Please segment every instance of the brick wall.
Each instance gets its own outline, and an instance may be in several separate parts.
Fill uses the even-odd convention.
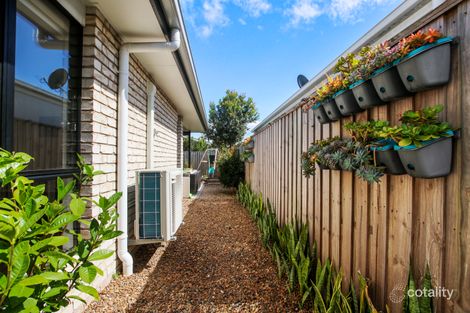
[[[82,188],[82,195],[96,199],[99,195],[109,196],[116,192],[117,162],[117,105],[118,83],[118,53],[121,42],[120,38],[98,9],[87,7],[86,25],[84,29],[83,52],[81,123],[81,153],[87,161],[93,164],[97,170],[102,170],[105,174],[98,176],[92,184]],[[147,82],[153,80],[137,59],[131,55],[130,61],[129,92],[128,179],[129,185],[135,185],[135,171],[147,168],[146,160]],[[154,163],[157,167],[175,167],[181,165],[182,151],[182,124],[177,112],[163,92],[157,87],[155,108]],[[105,287],[110,281],[118,265],[117,256],[96,264],[105,271],[105,276],[97,278],[95,285],[99,290]],[[81,312],[86,307],[77,301],[62,311],[67,312]],[[96,207],[90,207],[86,213],[86,217],[96,216],[98,212]],[[116,244],[115,240],[105,243],[105,249],[116,249]],[[130,206],[129,221],[131,226],[135,215],[133,206]],[[129,236],[132,237],[132,227]]]

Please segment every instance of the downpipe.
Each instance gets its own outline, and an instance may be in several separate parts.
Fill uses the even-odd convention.
[[[119,55],[118,118],[118,142],[117,179],[117,191],[123,193],[118,203],[118,230],[124,233],[117,238],[118,252],[118,256],[123,264],[123,275],[128,276],[133,274],[133,259],[128,250],[128,196],[127,192],[128,184],[127,182],[128,178],[128,105],[129,80],[129,57],[130,53],[148,53],[158,51],[174,51],[180,48],[180,31],[174,28],[171,33],[171,41],[167,42],[137,43],[128,43],[122,45],[119,51]]]

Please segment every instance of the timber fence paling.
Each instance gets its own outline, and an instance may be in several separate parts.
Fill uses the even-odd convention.
[[[317,241],[320,259],[330,258],[337,268],[342,268],[347,278],[359,271],[371,278],[371,295],[382,311],[387,303],[393,313],[401,311],[402,303],[393,303],[389,296],[393,289],[406,284],[409,269],[412,264],[415,278],[419,281],[427,264],[429,264],[434,285],[456,290],[454,298],[449,301],[443,298],[433,299],[438,312],[461,312],[470,311],[470,297],[466,291],[470,288],[470,273],[467,269],[470,261],[470,165],[470,141],[466,137],[470,132],[470,73],[467,69],[470,63],[470,16],[468,12],[470,1],[462,1],[440,16],[436,16],[422,28],[436,27],[446,35],[459,36],[458,44],[452,46],[451,80],[447,85],[413,95],[367,111],[328,125],[320,125],[311,112],[303,113],[300,108],[290,110],[254,134],[255,144],[255,163],[248,165],[247,180],[255,191],[267,191],[266,195],[272,203],[280,223],[287,223],[297,218],[309,224],[310,239]],[[441,116],[457,128],[462,128],[462,136],[454,142],[453,172],[445,178],[427,179],[415,179],[407,175],[397,176],[385,175],[378,184],[370,185],[355,177],[354,173],[343,171],[317,170],[316,175],[306,180],[300,173],[301,155],[313,141],[337,135],[346,136],[343,125],[350,120],[384,119],[396,125],[404,111],[411,109],[417,109],[443,103],[445,110]]]

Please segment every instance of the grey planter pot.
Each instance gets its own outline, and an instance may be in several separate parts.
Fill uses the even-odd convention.
[[[338,94],[334,99],[338,108],[338,109],[342,115],[346,116],[353,115],[351,114],[362,112],[363,110],[358,104],[351,90],[347,89],[349,90],[343,91],[344,92]]]
[[[357,85],[351,89],[356,100],[360,108],[365,109],[370,108],[376,106],[386,104],[378,95],[373,85],[371,80],[369,79]]]
[[[396,66],[402,81],[407,89],[412,92],[416,92],[428,89],[448,83],[450,78],[451,42],[447,41],[443,43],[438,41],[435,45],[419,48],[412,52]]]
[[[252,139],[249,143],[245,145],[245,150],[253,150],[254,148],[254,139]]]
[[[429,144],[419,148],[407,150],[403,149],[398,151],[402,164],[409,175],[418,178],[433,178],[446,176],[450,174],[452,163],[452,138],[446,137],[437,140]]]
[[[374,151],[377,164],[377,166],[381,167],[385,167],[385,173],[393,175],[401,175],[407,173],[401,162],[398,152],[392,149],[386,150],[378,150]]]
[[[321,104],[322,105],[328,117],[331,121],[335,121],[339,120],[342,116],[339,110],[338,109],[337,105],[333,99],[331,99]]]
[[[371,79],[374,87],[378,95],[382,101],[387,102],[392,101],[412,95],[406,88],[401,79],[397,69],[395,66],[393,66],[385,70],[377,73],[373,75]]]
[[[320,104],[317,108],[313,109],[314,111],[315,119],[317,119],[320,123],[321,124],[326,124],[331,122],[331,120],[328,116],[326,112],[324,107],[321,105]]]

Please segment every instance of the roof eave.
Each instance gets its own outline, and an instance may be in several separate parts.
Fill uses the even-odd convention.
[[[166,39],[169,40],[171,35],[171,28],[179,28],[181,33],[182,47],[186,47],[173,52],[173,56],[184,81],[189,93],[201,123],[202,129],[200,130],[206,131],[208,127],[203,99],[200,89],[196,70],[193,62],[191,50],[183,19],[181,15],[181,11],[177,0],[164,2],[157,0],[150,0],[158,21]]]

